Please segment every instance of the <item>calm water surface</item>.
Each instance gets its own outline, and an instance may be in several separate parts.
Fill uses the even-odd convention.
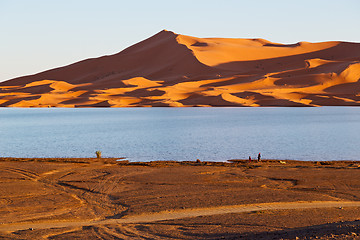
[[[104,157],[125,157],[133,161],[170,160],[209,160],[224,161],[230,159],[247,158],[250,154],[254,159],[260,151],[264,158],[273,159],[320,160],[360,160],[360,108],[354,107],[323,107],[319,108],[122,108],[66,109],[57,108],[45,109],[32,109],[0,108],[0,157],[95,157],[95,150],[101,150]]]

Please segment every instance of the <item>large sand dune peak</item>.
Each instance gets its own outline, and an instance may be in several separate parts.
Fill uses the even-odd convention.
[[[84,60],[67,66],[53,69],[33,75],[16,78],[0,83],[0,106],[15,107],[104,107],[167,106],[179,107],[186,106],[293,106],[360,105],[360,43],[355,43],[334,41],[317,43],[301,42],[290,44],[275,43],[262,39],[197,38],[164,30],[116,54]]]

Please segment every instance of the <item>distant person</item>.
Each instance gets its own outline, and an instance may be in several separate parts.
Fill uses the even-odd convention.
[[[258,161],[261,161],[261,153],[259,153],[258,156]]]
[[[249,162],[251,162],[251,156],[249,156]]]

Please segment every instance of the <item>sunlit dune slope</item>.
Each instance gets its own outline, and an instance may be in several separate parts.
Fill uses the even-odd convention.
[[[329,42],[315,43],[301,42],[293,44],[280,44],[261,39],[243,39],[199,38],[181,35],[165,30],[116,54],[82,61],[66,66],[29,76],[20,77],[0,83],[0,106],[15,107],[132,107],[169,106],[173,107],[194,106],[295,106],[360,105],[360,44],[347,42]]]

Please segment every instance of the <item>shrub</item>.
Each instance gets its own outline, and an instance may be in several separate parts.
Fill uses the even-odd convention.
[[[97,158],[101,158],[101,151],[97,151],[95,152],[97,157]]]

